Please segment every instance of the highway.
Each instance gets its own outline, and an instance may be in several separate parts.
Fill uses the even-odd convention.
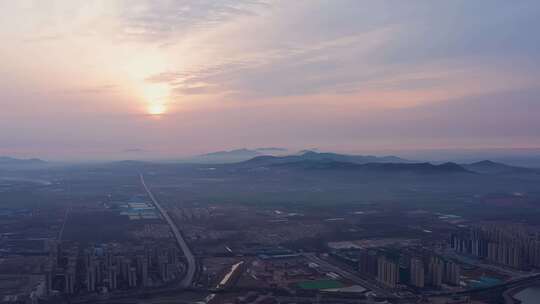
[[[61,241],[62,239],[65,228],[66,222],[67,222],[70,210],[70,208],[67,208],[65,212],[63,223],[61,229],[60,229],[58,237],[58,241]]]
[[[170,227],[175,239],[183,253],[187,261],[187,270],[185,276],[180,283],[181,287],[186,288],[191,286],[193,282],[197,266],[196,265],[196,261],[194,256],[187,244],[183,236],[180,232],[177,226],[174,222],[170,217],[165,209],[161,206],[148,187],[145,182],[143,174],[140,174],[140,179],[143,186],[154,205],[159,211],[162,216],[166,221]]]

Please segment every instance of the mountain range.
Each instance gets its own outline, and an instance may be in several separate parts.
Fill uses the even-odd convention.
[[[424,174],[429,173],[468,173],[488,175],[540,174],[540,170],[536,169],[513,166],[498,162],[487,160],[471,163],[459,164],[451,162],[436,164],[425,162],[417,162],[393,156],[351,155],[326,152],[318,152],[311,150],[303,150],[297,154],[283,155],[287,150],[280,148],[269,148],[247,149],[243,148],[227,151],[220,151],[201,155],[182,161],[182,163],[217,165],[222,165],[226,168],[245,170],[320,170],[369,172],[374,173],[379,172],[403,172]],[[23,159],[0,156],[0,168],[7,169],[28,169],[41,168],[50,163],[37,158]],[[117,165],[122,166],[126,163],[133,165],[151,164],[147,162],[132,161],[134,162],[113,162]]]
[[[396,157],[392,156],[379,157],[373,156],[347,155],[331,153],[320,153],[309,151],[303,154],[278,157],[274,156],[261,156],[253,158],[247,161],[235,164],[237,168],[250,169],[260,169],[264,168],[268,169],[289,170],[322,170],[345,171],[380,172],[400,172],[423,173],[471,173],[469,170],[455,163],[447,163],[436,165],[429,163],[416,163]]]
[[[285,155],[288,149],[280,148],[267,148],[247,149],[243,148],[234,150],[213,152],[196,156],[186,160],[187,162],[198,163],[209,163],[213,164],[226,163],[232,163],[246,161],[260,157],[264,158],[270,156],[276,157],[275,162],[287,162],[303,160],[324,161],[333,161],[357,163],[357,164],[386,162],[401,163],[408,163],[411,161],[392,156],[386,156],[382,157],[357,155],[349,155],[333,153],[322,153],[309,150],[304,150],[297,154],[289,155]]]
[[[249,169],[314,170],[353,171],[386,173],[395,172],[403,172],[424,174],[429,173],[440,173],[442,174],[451,173],[488,174],[492,175],[511,174],[525,174],[527,173],[538,174],[540,171],[534,169],[512,166],[487,160],[468,164],[459,164],[452,162],[448,162],[440,164],[434,164],[427,162],[415,162],[394,156],[386,156],[380,157],[374,156],[352,155],[348,155],[333,153],[322,153],[311,151],[306,151],[301,154],[282,156],[258,156],[246,161],[235,164],[236,168]]]
[[[375,156],[351,155],[332,153],[325,153],[306,150],[297,155],[277,156],[259,156],[248,161],[253,162],[265,162],[271,164],[287,163],[303,161],[332,162],[338,162],[358,164],[377,163],[413,163],[410,161],[394,156],[387,156],[379,157]]]

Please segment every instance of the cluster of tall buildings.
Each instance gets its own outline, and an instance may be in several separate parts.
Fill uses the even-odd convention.
[[[450,242],[453,249],[459,253],[472,255],[486,259],[491,262],[519,269],[527,269],[532,267],[536,268],[540,267],[540,236],[537,232],[533,232],[521,225],[481,225],[467,230],[452,234]]]
[[[49,257],[48,261],[44,267],[45,279],[45,296],[48,296],[52,294],[54,290],[59,290],[67,294],[74,294],[77,288],[78,270],[78,255],[79,247],[75,246],[63,251],[59,241],[55,240],[49,240],[47,245],[49,252]]]
[[[179,259],[178,250],[175,246],[165,247],[166,248],[152,247],[154,248],[146,247],[138,250],[126,252],[113,247],[103,247],[87,249],[84,254],[84,266],[86,277],[84,281],[87,292],[94,292],[100,287],[105,287],[109,290],[124,289],[130,289],[155,285],[155,278],[159,278],[160,283],[166,283],[175,279],[183,269]],[[151,274],[157,275],[151,278]]]
[[[162,285],[179,278],[184,270],[184,265],[181,261],[178,248],[174,245],[156,246],[132,246],[126,247],[115,244],[91,247],[80,251],[76,245],[62,251],[57,243],[51,251],[50,261],[45,268],[47,294],[51,294],[53,289],[66,294],[88,293],[119,290],[125,290]]]
[[[417,253],[413,252],[407,252],[403,253],[378,249],[369,249],[361,251],[359,258],[359,271],[365,275],[372,277],[381,284],[388,288],[396,288],[400,284],[408,285],[417,288],[422,288],[429,286],[432,288],[441,288],[444,283],[455,286],[459,285],[460,281],[461,270],[459,264],[430,253],[424,252]]]

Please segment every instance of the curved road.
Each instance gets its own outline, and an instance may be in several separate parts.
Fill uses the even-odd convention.
[[[196,261],[194,256],[182,235],[174,222],[170,217],[165,209],[161,206],[148,187],[145,182],[143,174],[140,174],[140,179],[143,186],[154,205],[159,211],[170,227],[173,233],[175,239],[181,249],[182,250],[187,261],[187,270],[185,276],[180,283],[181,287],[189,287],[192,285],[194,277],[196,270]]]

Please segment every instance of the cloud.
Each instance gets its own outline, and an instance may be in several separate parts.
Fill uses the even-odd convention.
[[[257,9],[268,5],[267,1],[257,0],[199,0],[195,1],[179,0],[138,0],[134,1],[126,1],[121,4],[122,10],[120,15],[123,25],[122,33],[125,37],[153,41],[157,41],[168,38],[174,38],[198,29],[202,29],[214,27],[238,17],[255,15]]]
[[[420,7],[417,2],[409,7],[407,2],[396,6],[402,12],[396,16],[397,20],[403,27],[403,32],[386,48],[379,53],[379,60],[390,63],[395,62],[409,62],[413,64],[427,60],[442,60],[450,58],[505,57],[526,57],[538,61],[536,54],[540,49],[540,41],[532,38],[530,29],[540,26],[540,4],[536,1],[522,1],[518,3],[512,3],[505,1],[473,1],[460,0],[443,3],[429,2]]]
[[[533,2],[523,5],[512,5],[501,3],[500,7],[484,1],[480,4],[463,1],[448,3],[432,3],[385,1],[342,1],[317,1],[280,3],[280,8],[275,8],[270,16],[265,15],[242,25],[241,34],[227,31],[213,41],[225,50],[209,62],[177,71],[172,68],[167,72],[154,75],[147,81],[168,83],[176,95],[218,95],[225,99],[247,100],[316,95],[343,95],[396,92],[425,93],[427,99],[434,90],[446,91],[446,95],[436,99],[447,99],[453,93],[474,95],[507,90],[528,86],[539,75],[526,67],[538,62],[538,56],[533,54],[540,44],[521,29],[539,22],[530,6],[537,7]],[[488,17],[477,15],[480,9],[489,11]],[[228,38],[234,37],[233,44]],[[250,32],[244,30],[251,26]]]
[[[376,31],[364,33],[352,36],[341,37],[311,45],[300,45],[296,47],[276,48],[248,54],[242,59],[231,59],[205,66],[179,72],[168,72],[157,74],[146,79],[150,83],[167,83],[179,94],[227,93],[237,95],[262,97],[277,96],[284,96],[321,93],[330,90],[339,90],[347,85],[369,77],[370,71],[361,68],[368,65],[357,64],[352,68],[351,63],[356,63],[358,56],[366,55],[380,47],[390,37],[391,29],[384,28]]]
[[[105,84],[101,85],[89,86],[85,87],[68,90],[64,90],[63,93],[72,94],[80,94],[78,93],[87,94],[93,94],[110,93],[114,93],[120,88],[116,85],[112,84]]]

